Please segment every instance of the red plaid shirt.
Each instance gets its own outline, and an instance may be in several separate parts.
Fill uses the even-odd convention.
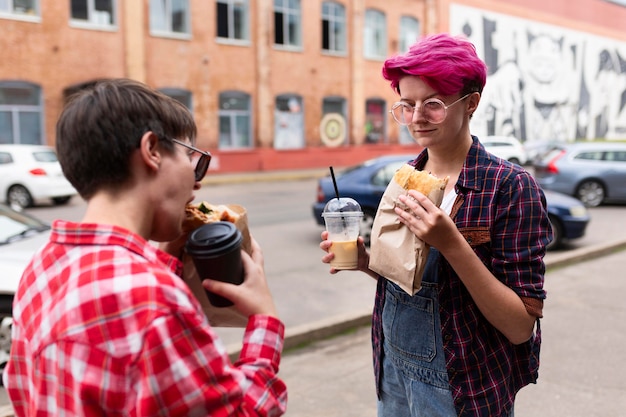
[[[284,325],[275,318],[260,315],[251,317],[245,332],[243,348],[238,362],[233,365],[229,360],[225,347],[211,328],[198,302],[178,275],[182,268],[180,261],[157,249],[139,236],[117,227],[56,221],[48,244],[36,254],[24,273],[14,300],[11,356],[4,375],[4,382],[17,416],[216,416],[251,415],[276,416],[285,413],[287,396],[285,384],[276,377],[283,345]]]

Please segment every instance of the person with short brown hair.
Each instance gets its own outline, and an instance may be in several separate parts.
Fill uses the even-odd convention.
[[[204,288],[230,299],[241,313],[249,317],[238,362],[231,363],[224,345],[209,323],[201,306],[182,279],[182,260],[148,243],[180,241],[186,205],[192,202],[210,163],[210,153],[195,148],[196,125],[190,112],[178,102],[138,82],[126,79],[104,80],[74,95],[65,107],[58,122],[56,144],[63,172],[88,204],[82,221],[55,220],[49,242],[33,256],[21,279],[13,305],[12,346],[3,381],[17,416],[191,416],[282,415],[286,409],[286,386],[277,376],[284,339],[284,325],[279,319],[265,276],[261,249],[253,239],[252,255],[242,252],[245,274],[244,283],[238,286],[209,279],[203,281]]]

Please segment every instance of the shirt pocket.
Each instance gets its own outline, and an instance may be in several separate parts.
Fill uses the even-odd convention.
[[[486,226],[475,226],[473,227],[467,227],[459,228],[460,232],[477,255],[485,265],[490,265],[491,261],[491,237],[490,228]]]

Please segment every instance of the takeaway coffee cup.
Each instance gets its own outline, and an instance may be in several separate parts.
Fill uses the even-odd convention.
[[[322,214],[328,233],[328,239],[333,242],[329,250],[335,255],[330,265],[336,269],[353,269],[357,268],[358,260],[357,239],[359,235],[361,220],[363,216],[360,205],[354,199],[341,197],[342,198],[334,198],[327,203]]]
[[[185,251],[192,259],[200,279],[208,278],[239,285],[243,282],[244,273],[241,255],[242,234],[233,223],[221,221],[206,224],[198,228],[191,233],[185,245]],[[231,301],[221,296],[207,291],[208,298],[212,305],[219,307],[226,307],[234,305]]]

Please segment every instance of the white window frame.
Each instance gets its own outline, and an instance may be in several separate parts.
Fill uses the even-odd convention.
[[[28,9],[20,10],[22,8],[15,4],[18,0],[0,0],[0,18],[4,18],[16,20],[20,20],[38,22],[40,21],[40,7],[39,0],[30,0],[32,7]]]
[[[250,149],[254,147],[252,131],[252,120],[251,97],[249,94],[239,91],[222,91],[219,95],[218,126],[219,126],[219,150],[242,149]],[[245,141],[246,145],[237,144],[237,118],[248,117],[247,124],[248,136]],[[238,100],[246,100],[247,109],[228,109],[222,108],[222,99],[234,98]],[[222,142],[222,134],[221,130],[223,117],[228,117],[229,131],[228,145]]]
[[[219,19],[219,14],[218,10],[221,5],[226,5],[228,18],[227,25],[227,36],[220,36],[219,32],[220,26],[218,21],[216,21],[216,38],[218,43],[243,44],[248,45],[250,42],[250,8],[248,0],[216,0],[216,19]],[[242,12],[241,23],[241,29],[242,33],[240,37],[235,37],[236,33],[235,20],[236,22],[236,11],[239,10]]]
[[[275,23],[279,14],[282,16],[282,23],[283,43],[276,43],[276,34],[277,28],[274,26],[274,46],[280,49],[292,49],[302,50],[302,17],[301,4],[300,0],[274,0],[274,21]],[[296,26],[293,36],[290,30],[291,25]],[[295,5],[295,7],[290,7],[290,5]]]
[[[364,32],[364,46],[363,44],[364,57],[368,59],[383,60],[387,57],[387,31],[386,16],[384,12],[374,9],[367,9],[365,13]]]
[[[324,22],[328,22],[328,29],[327,33],[328,41],[328,48],[324,49],[324,32],[322,35],[322,43],[321,48],[324,53],[338,55],[347,55],[347,23],[345,7],[337,2],[322,2],[322,30],[324,30]]]
[[[154,36],[188,39],[191,39],[191,17],[189,0],[150,0],[150,9],[149,13],[150,19],[150,34]],[[183,5],[184,25],[185,27],[183,31],[177,31],[173,29],[174,12],[175,12],[173,3],[177,2]],[[162,21],[164,27],[156,27],[157,18],[161,23]]]
[[[33,113],[40,115],[37,118],[38,122],[39,138],[37,144],[43,144],[43,127],[43,106],[42,91],[40,85],[25,82],[7,81],[0,81],[0,90],[7,88],[30,89],[38,96],[38,104],[22,104],[10,103],[0,104],[0,112],[11,114],[12,140],[11,144],[29,143],[31,142],[23,142],[20,130],[20,114]]]
[[[82,0],[86,3],[87,11],[87,19],[79,19],[72,16],[71,5],[71,0],[70,1],[70,25],[73,27],[89,29],[106,30],[117,30],[117,0],[111,0],[111,9],[109,12],[105,11],[105,12],[96,10],[95,5],[95,0]],[[107,17],[103,13],[110,13],[111,22],[104,22],[102,18]]]
[[[399,34],[398,53],[404,53],[408,52],[410,46],[416,42],[420,34],[420,24],[418,19],[412,16],[404,15],[400,18],[399,30]]]

